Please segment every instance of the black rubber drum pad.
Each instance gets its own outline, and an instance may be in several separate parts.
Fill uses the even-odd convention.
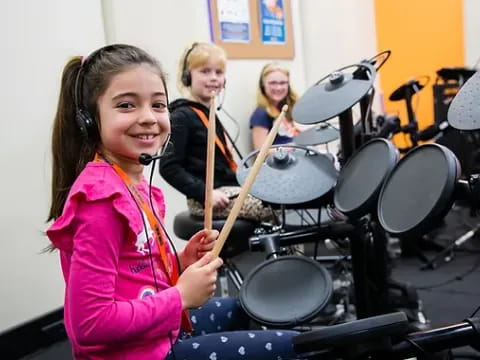
[[[375,211],[377,203],[378,196],[384,181],[396,164],[399,158],[399,153],[393,144],[387,140],[383,139],[375,139],[368,142],[358,149],[341,170],[335,189],[334,196],[334,203],[337,209],[348,216],[353,218],[360,217],[369,212]]]
[[[455,187],[461,172],[459,163],[453,152],[444,146],[436,144],[426,144],[413,149],[405,155],[390,174],[384,184],[380,193],[378,204],[378,217],[383,228],[391,234],[401,236],[421,236],[433,228],[446,214],[453,204]]]
[[[269,260],[257,266],[248,274],[243,283],[240,293],[241,304],[248,315],[258,322],[274,327],[293,326],[304,323],[314,317],[325,308],[331,297],[333,289],[333,283],[330,275],[323,265],[307,257],[295,256],[283,256],[278,258]]]

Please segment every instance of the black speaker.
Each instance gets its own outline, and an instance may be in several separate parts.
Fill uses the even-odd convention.
[[[457,93],[459,89],[458,83],[446,83],[442,84],[433,84],[434,108],[434,120],[437,125],[447,120],[447,114],[449,106],[451,102]]]
[[[462,131],[449,127],[443,131],[442,136],[436,139],[436,143],[443,145],[453,151],[460,163],[463,177],[471,174],[480,172],[480,131]]]

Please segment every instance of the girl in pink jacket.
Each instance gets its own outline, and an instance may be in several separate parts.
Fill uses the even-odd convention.
[[[163,223],[165,208],[162,192],[146,182],[143,176],[143,165],[139,162],[140,154],[154,155],[167,142],[170,131],[167,90],[163,71],[157,61],[141,49],[127,45],[110,45],[97,50],[85,59],[78,57],[71,59],[64,68],[58,106],[53,129],[52,149],[53,156],[52,197],[49,219],[55,221],[46,232],[54,247],[59,250],[62,269],[66,284],[64,311],[66,329],[72,345],[75,359],[164,359],[172,348],[182,354],[182,358],[208,359],[213,351],[201,356],[197,346],[185,346],[192,340],[178,341],[180,329],[191,330],[187,310],[199,307],[213,296],[218,268],[223,264],[220,258],[212,258],[209,252],[213,247],[219,232],[203,230],[194,235],[181,253],[172,252]],[[292,354],[289,331],[271,340],[272,332],[248,332],[266,340],[279,352],[274,357]],[[195,344],[208,344],[213,350],[209,335],[193,337]],[[218,339],[223,340],[226,333],[219,333]]]

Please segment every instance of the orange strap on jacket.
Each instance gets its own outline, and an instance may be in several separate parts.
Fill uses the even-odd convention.
[[[281,120],[283,121],[282,122],[288,130],[292,136],[295,136],[299,134],[300,132],[298,128],[295,125],[291,124],[285,118]]]
[[[179,269],[171,261],[166,251],[165,239],[167,238],[165,233],[153,211],[134,185],[130,178],[121,167],[104,159],[97,153],[94,160],[96,162],[100,162],[103,160],[111,165],[112,167],[127,187],[135,201],[141,208],[147,217],[147,219],[152,230],[159,249],[161,260],[167,274],[170,285],[174,286],[177,282],[179,277]],[[192,326],[187,312],[185,309],[182,313],[182,328],[188,331],[192,331]],[[148,242],[148,234],[145,235]]]
[[[233,159],[233,157],[231,153],[228,149],[226,149],[224,145],[219,138],[217,134],[215,137],[215,142],[218,147],[226,159],[229,166],[235,173],[237,169],[237,165]],[[194,107],[190,107],[199,117],[206,128],[208,129],[209,120],[208,120],[206,116],[201,110]]]

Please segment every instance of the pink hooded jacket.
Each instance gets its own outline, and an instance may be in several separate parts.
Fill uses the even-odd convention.
[[[47,231],[48,236],[56,248],[60,250],[61,265],[66,284],[64,315],[67,332],[72,343],[75,359],[163,359],[170,348],[170,342],[176,340],[180,326],[182,306],[180,295],[177,289],[169,285],[153,234],[145,215],[146,234],[140,211],[125,185],[109,164],[98,162],[88,164],[72,186],[62,214]],[[153,200],[160,218],[164,218],[165,210],[163,194],[158,188],[152,188]],[[144,180],[137,187],[144,198],[148,201],[148,185]],[[167,243],[168,256],[173,256]],[[152,263],[155,270],[155,278],[152,273]]]

